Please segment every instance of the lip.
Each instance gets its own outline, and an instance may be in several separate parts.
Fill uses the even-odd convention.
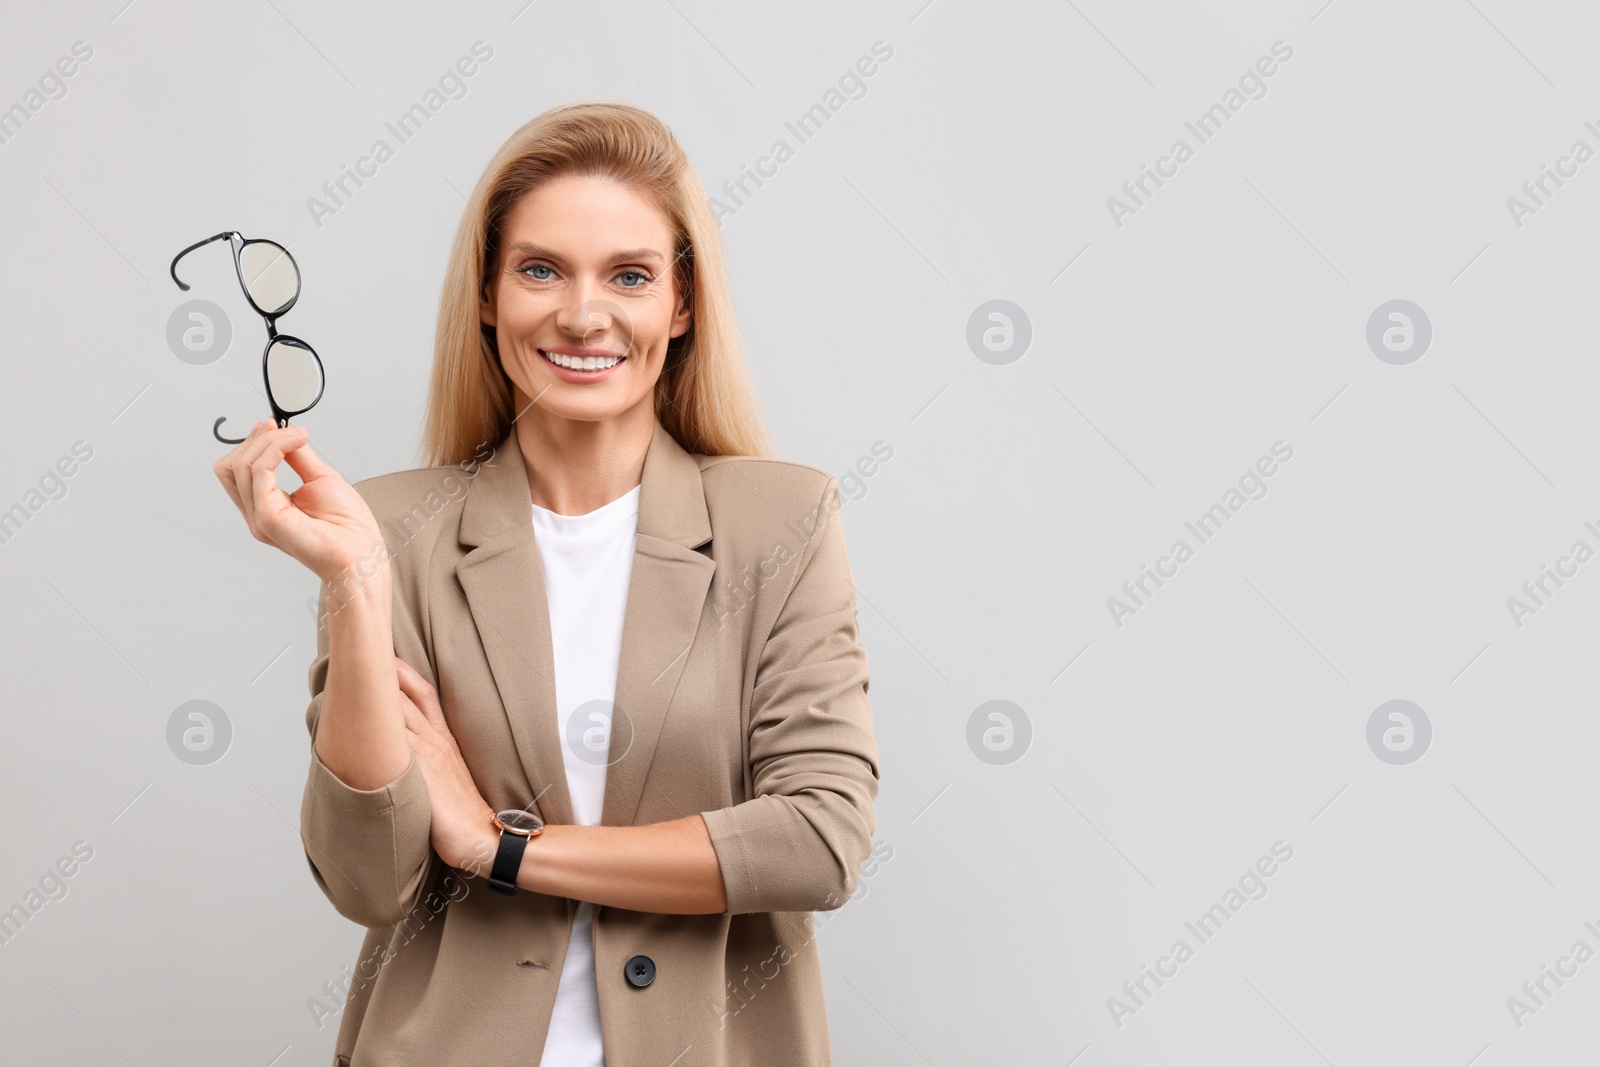
[[[544,353],[550,351],[560,354],[577,357],[616,357],[618,353],[598,348],[586,348],[567,346],[559,346],[549,350],[537,349],[547,368],[561,381],[579,384],[592,384],[605,381],[625,365],[627,357],[623,356],[617,364],[604,370],[586,371],[578,371],[563,367],[545,358]]]

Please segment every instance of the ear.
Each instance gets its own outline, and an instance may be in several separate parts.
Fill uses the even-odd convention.
[[[480,296],[480,322],[491,327],[497,326],[496,299],[497,292],[495,283],[491,280],[485,283],[483,291],[486,295]]]
[[[688,301],[684,301],[674,316],[669,333],[670,337],[676,338],[686,333],[691,322],[692,312]]]

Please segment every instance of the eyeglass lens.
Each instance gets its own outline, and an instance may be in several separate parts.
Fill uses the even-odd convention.
[[[281,338],[271,342],[266,359],[266,374],[268,387],[275,403],[288,416],[310,409],[319,397],[323,386],[323,374],[320,363],[310,348],[291,339]]]
[[[270,241],[250,241],[240,251],[239,257],[245,288],[252,301],[263,314],[276,315],[292,304],[298,292],[300,281],[298,271],[292,258],[284,248]]]

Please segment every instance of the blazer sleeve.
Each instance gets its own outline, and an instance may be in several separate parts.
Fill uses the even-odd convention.
[[[422,770],[415,757],[394,781],[372,790],[355,789],[336,776],[316,755],[314,744],[329,667],[328,589],[324,582],[318,600],[317,656],[308,673],[311,697],[306,718],[313,745],[301,812],[301,831],[306,857],[316,883],[341,915],[368,928],[387,928],[399,922],[418,905],[436,858],[431,845],[431,807]],[[403,602],[399,575],[396,567],[396,600],[393,613],[396,651],[433,685],[433,673],[412,616]]]
[[[830,475],[816,513],[826,516],[802,553],[796,578],[759,656],[750,716],[748,745],[755,798],[737,805],[702,813],[722,869],[729,913],[832,910],[841,907],[855,890],[856,877],[872,846],[879,768],[870,705],[867,655],[858,639],[855,583],[847,557],[839,514],[837,479]]]

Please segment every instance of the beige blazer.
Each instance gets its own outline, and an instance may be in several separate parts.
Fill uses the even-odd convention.
[[[842,536],[837,480],[821,469],[775,460],[690,454],[658,426],[643,466],[636,549],[625,615],[602,822],[637,826],[702,813],[721,866],[729,905],[724,914],[674,915],[596,907],[593,948],[607,1067],[818,1067],[832,1062],[812,913],[849,900],[873,843],[879,763],[867,693],[869,664],[858,637],[853,577]],[[346,1067],[488,1067],[539,1064],[577,902],[521,890],[508,898],[440,860],[431,848],[429,794],[416,760],[395,781],[374,790],[354,790],[333,775],[313,752],[301,810],[305,851],[314,879],[341,915],[368,928],[360,955],[333,990],[343,996],[334,1063]],[[481,466],[415,468],[359,481],[392,555],[395,649],[437,689],[447,721],[486,801],[496,810],[530,805],[549,823],[572,822],[555,702],[550,628],[525,467],[513,431]],[[315,736],[329,660],[326,586],[319,598],[318,654],[309,671],[308,730]]]

